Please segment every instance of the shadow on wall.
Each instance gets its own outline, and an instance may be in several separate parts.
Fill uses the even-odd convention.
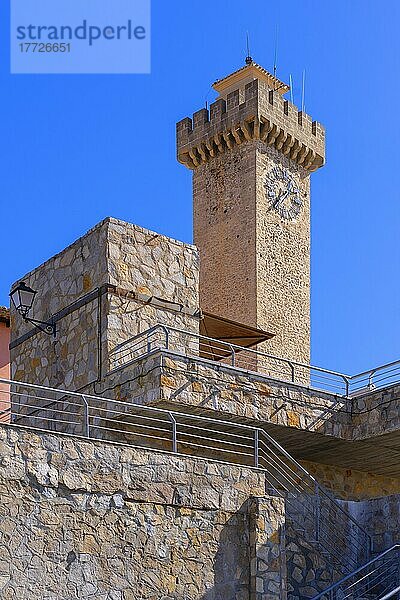
[[[264,498],[250,497],[241,507],[237,513],[229,518],[221,530],[218,548],[214,558],[214,585],[199,600],[254,600],[258,598],[267,598],[271,600],[286,600],[286,573],[284,546],[285,542],[284,505],[281,498],[264,497]]]
[[[214,558],[214,586],[202,596],[200,600],[248,600],[250,596],[250,515],[248,511],[248,503],[245,503],[239,510],[226,521],[221,531],[217,551]]]
[[[347,501],[341,501],[342,506],[365,528],[372,537],[374,553],[378,554],[389,548],[395,544],[400,543],[400,494],[394,494],[357,502]]]

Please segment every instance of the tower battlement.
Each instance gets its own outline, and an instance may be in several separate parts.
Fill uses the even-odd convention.
[[[256,78],[240,86],[240,81],[237,81],[237,88],[213,102],[208,111],[205,107],[194,113],[192,119],[187,117],[177,123],[177,152],[178,160],[189,168],[194,169],[211,158],[247,141],[258,139],[277,149],[310,172],[315,171],[325,163],[325,130],[322,124],[312,120],[311,116],[301,111],[291,102],[283,98],[281,90],[270,87],[270,82]],[[246,67],[242,70],[245,74]],[[217,83],[214,88],[218,89]]]

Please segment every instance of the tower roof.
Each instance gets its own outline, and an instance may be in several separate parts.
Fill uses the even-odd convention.
[[[235,71],[229,75],[223,78],[218,80],[213,84],[213,88],[220,94],[220,96],[225,98],[227,94],[236,89],[245,85],[253,80],[258,79],[263,81],[272,89],[282,95],[289,91],[291,87],[286,84],[270,73],[260,65],[252,61],[252,62]]]

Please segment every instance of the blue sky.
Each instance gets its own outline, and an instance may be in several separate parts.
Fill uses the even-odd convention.
[[[3,50],[0,54],[0,190],[2,222],[0,240],[1,266],[0,303],[8,303],[9,284],[62,248],[109,214],[185,241],[192,241],[191,173],[175,161],[175,122],[214,98],[210,83],[243,65],[246,31],[250,32],[252,58],[272,70],[276,25],[279,29],[278,76],[286,81],[293,73],[296,103],[300,103],[301,72],[306,69],[306,111],[327,126],[327,165],[312,177],[312,357],[315,364],[348,372],[359,371],[400,357],[399,277],[400,199],[399,168],[400,164],[398,99],[400,92],[399,39],[400,3],[394,1],[290,0],[283,2],[229,0],[152,1],[152,75],[9,75],[9,18],[7,2],[0,3],[0,28]]]

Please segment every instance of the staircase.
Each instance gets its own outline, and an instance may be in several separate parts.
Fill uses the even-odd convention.
[[[307,588],[307,598],[313,589],[317,592],[354,571],[359,565],[368,561],[371,555],[372,543],[370,536],[314,478],[270,436],[264,431],[259,432],[259,466],[263,467],[269,487],[268,493],[281,495],[285,498],[287,519],[286,532],[286,560],[291,583],[288,599],[302,597],[301,590]],[[296,588],[296,569],[299,576],[299,563],[303,565],[303,579]],[[307,585],[304,581],[312,570],[307,568],[307,562],[312,566],[313,580]]]
[[[395,545],[374,558],[370,561],[313,598],[313,600],[388,600],[390,598],[399,598],[400,590],[400,545]]]
[[[313,563],[315,579],[319,583],[307,587],[315,587],[315,593],[348,575],[371,558],[372,547],[370,536],[327,490],[321,485],[265,431],[230,422],[155,408],[124,405],[118,416],[112,415],[99,418],[94,416],[98,411],[94,405],[96,401],[92,399],[89,408],[90,429],[94,438],[100,433],[109,439],[115,429],[115,441],[123,439],[128,444],[145,446],[215,460],[262,468],[266,481],[266,494],[285,498],[286,510],[287,563],[289,574],[294,571],[300,555]],[[288,598],[301,596],[299,589],[293,589]]]

